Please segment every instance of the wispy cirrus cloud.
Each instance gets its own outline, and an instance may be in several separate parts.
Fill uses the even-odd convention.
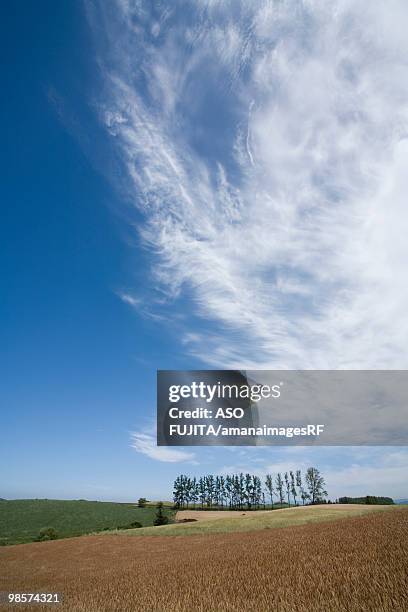
[[[91,23],[104,29],[106,44],[100,55],[106,88],[99,112],[126,169],[128,189],[145,220],[140,234],[156,255],[155,279],[173,300],[187,292],[193,309],[210,326],[196,344],[193,329],[186,329],[186,347],[210,365],[225,367],[316,368],[407,368],[408,290],[406,282],[408,212],[406,207],[408,147],[408,44],[402,24],[408,24],[407,3],[395,0],[389,4],[339,1],[333,3],[290,0],[283,2],[211,2],[159,4],[157,9],[144,2],[118,2],[89,11]]]
[[[121,292],[117,294],[119,295],[118,296],[123,302],[136,309],[141,305],[142,301],[142,300],[128,293]]]
[[[131,446],[138,452],[145,455],[150,458],[162,462],[171,463],[194,462],[194,453],[185,451],[178,448],[168,447],[161,447],[157,446],[155,437],[149,433],[143,432],[135,432],[131,434]]]

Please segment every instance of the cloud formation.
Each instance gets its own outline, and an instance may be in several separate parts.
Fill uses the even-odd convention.
[[[408,19],[408,5],[402,0],[374,3],[339,1],[233,2],[159,3],[156,9],[149,3],[119,0],[108,7],[101,3],[96,11],[88,7],[91,24],[104,30],[106,46],[101,51],[101,65],[106,87],[99,112],[127,171],[127,189],[146,220],[140,234],[157,256],[155,279],[172,299],[187,294],[193,311],[209,326],[196,343],[193,329],[186,329],[186,347],[211,366],[249,368],[407,368],[408,288],[406,281],[408,213],[406,208],[408,148],[407,132],[408,106],[408,43],[403,25]]]
[[[157,446],[155,437],[151,434],[140,432],[135,432],[131,434],[131,446],[137,451],[147,456],[152,459],[162,462],[172,463],[187,462],[192,462],[194,458],[194,453],[188,452],[177,448],[169,447],[161,447]]]
[[[248,452],[249,449],[241,450],[237,457],[235,462],[222,467],[220,473],[225,474],[252,471],[263,478],[269,473],[274,475],[299,469],[305,474],[308,467],[318,465],[326,481],[329,497],[333,500],[342,496],[388,495],[397,499],[406,497],[406,477],[408,466],[408,450],[404,447],[395,447],[384,453],[383,448],[351,447],[335,447],[323,448],[301,447],[282,447],[274,449],[266,448],[262,449],[262,453]]]

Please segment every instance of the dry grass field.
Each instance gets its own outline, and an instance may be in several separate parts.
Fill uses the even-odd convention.
[[[156,536],[195,535],[221,533],[243,532],[273,528],[281,528],[315,522],[328,521],[354,516],[361,516],[368,513],[387,511],[395,511],[399,506],[381,505],[335,504],[337,505],[321,505],[252,512],[248,511],[209,511],[191,510],[179,511],[176,516],[176,520],[180,521],[184,519],[195,520],[190,523],[172,524],[160,527],[145,527],[141,529],[127,530],[126,535],[142,536],[151,535]],[[124,532],[110,531],[105,535],[120,534]]]
[[[215,511],[207,510],[179,510],[176,515],[176,521],[193,520],[197,523],[168,525],[157,530],[157,528],[145,527],[143,529],[131,530],[132,535],[187,535],[205,533],[228,533],[234,531],[249,531],[279,527],[289,527],[293,525],[302,525],[315,522],[336,520],[353,516],[360,516],[373,512],[389,511],[393,512],[399,506],[389,506],[358,504],[340,504],[326,505],[322,504],[317,506],[298,506],[294,508],[285,508],[281,510],[258,510],[254,513],[243,510],[233,510]],[[213,521],[218,521],[215,525]]]
[[[221,511],[217,510],[213,511],[209,510],[179,510],[176,514],[176,521],[181,521],[185,519],[193,519],[199,521],[216,520],[228,518],[239,518],[252,519],[262,517],[274,517],[276,519],[283,516],[288,517],[296,516],[303,517],[308,517],[323,514],[336,517],[355,515],[372,511],[394,508],[397,506],[379,505],[353,504],[335,504],[331,505],[301,506],[273,510],[273,515],[271,510],[257,510],[256,512],[244,510],[225,510]]]
[[[88,536],[64,540],[0,548],[1,577],[0,590],[62,592],[66,602],[55,609],[71,612],[197,611],[322,612],[402,612],[408,610],[408,508],[400,508],[390,512],[375,512],[362,516],[277,529],[266,529],[244,533],[213,534],[176,537]],[[10,609],[30,609],[19,606]]]

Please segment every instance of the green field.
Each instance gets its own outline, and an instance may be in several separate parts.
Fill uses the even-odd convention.
[[[213,519],[181,524],[174,524],[157,527],[150,527],[122,532],[108,532],[112,534],[123,534],[135,536],[178,536],[255,531],[264,529],[281,528],[310,523],[331,521],[343,518],[361,516],[376,512],[394,512],[407,506],[376,505],[353,505],[324,505],[290,508],[265,512],[261,511],[252,513],[244,517],[239,516]]]
[[[35,540],[42,528],[53,527],[57,532],[59,537],[70,537],[103,530],[107,528],[112,529],[137,521],[144,526],[152,525],[156,512],[155,507],[139,508],[134,504],[77,500],[63,500],[32,499],[28,500],[18,500],[0,501],[0,544],[12,544],[29,542]],[[164,513],[172,519],[174,513],[170,508],[166,508]]]

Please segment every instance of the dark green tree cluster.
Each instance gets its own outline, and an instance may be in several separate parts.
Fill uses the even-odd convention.
[[[372,496],[366,496],[364,497],[358,497],[354,498],[350,497],[340,497],[338,500],[339,503],[346,504],[361,504],[384,505],[389,505],[394,504],[394,500],[390,497]]]
[[[255,510],[266,507],[267,502],[273,509],[275,504],[299,505],[301,499],[302,503],[322,503],[327,495],[324,479],[316,468],[310,467],[307,471],[303,481],[301,470],[285,472],[283,476],[279,473],[275,475],[267,474],[263,484],[259,477],[249,473],[245,474],[241,473],[222,476],[209,474],[198,478],[179,474],[174,483],[173,499],[176,507],[180,509],[194,507],[207,508],[249,510]]]

